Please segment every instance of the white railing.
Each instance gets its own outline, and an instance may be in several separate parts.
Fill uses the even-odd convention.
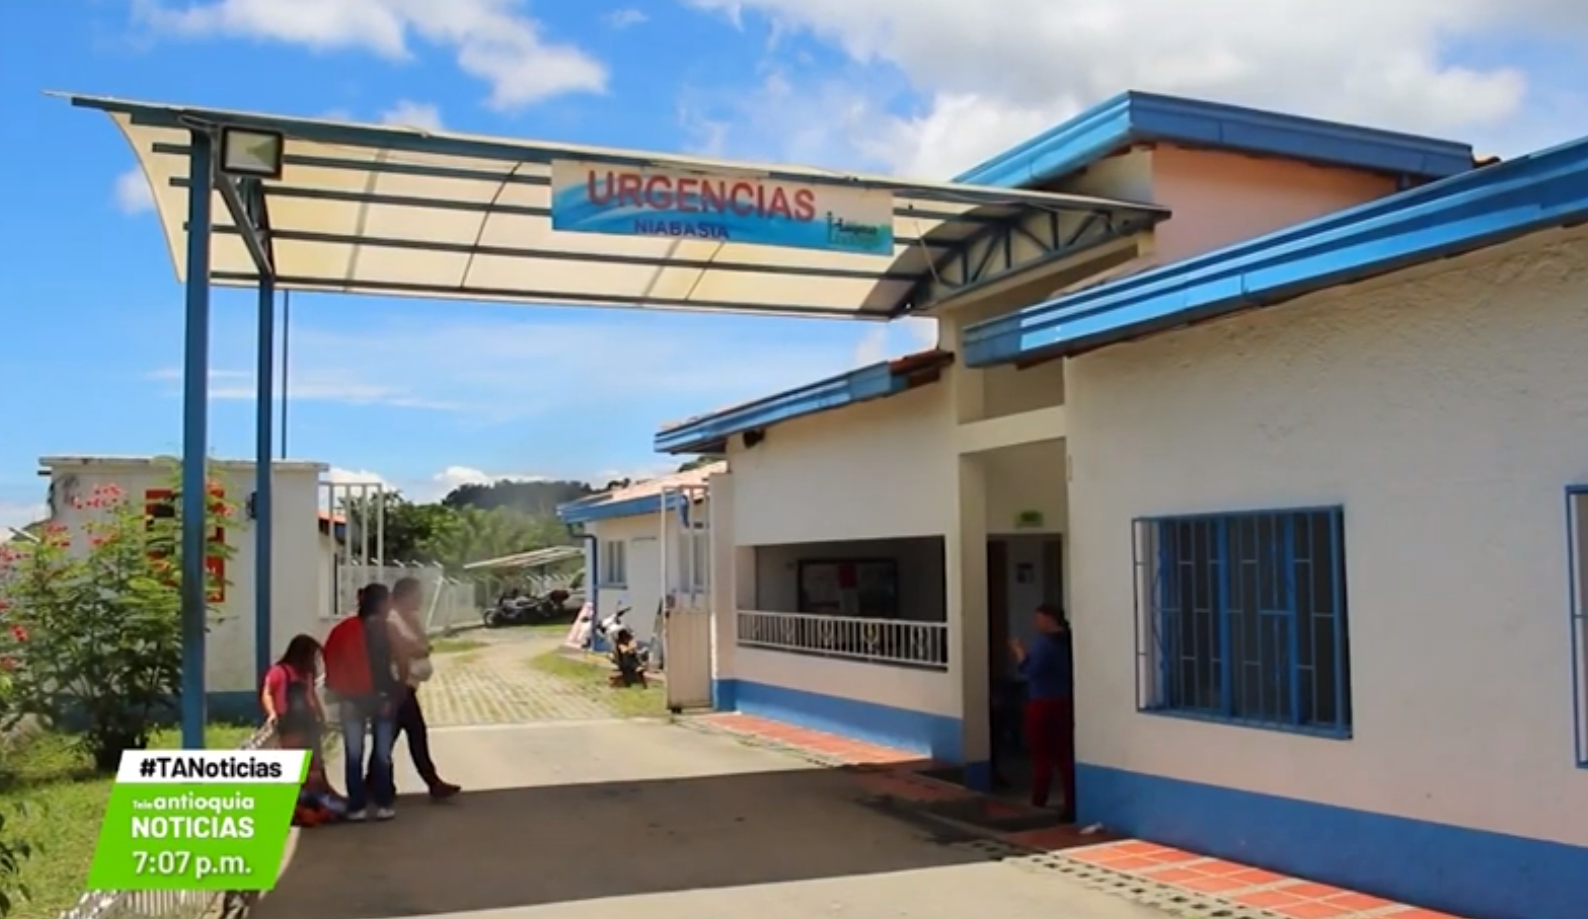
[[[358,590],[369,583],[380,583],[392,588],[400,578],[413,577],[418,579],[423,589],[420,609],[428,632],[443,632],[480,623],[483,608],[479,600],[477,583],[470,581],[447,578],[439,566],[405,565],[363,565],[356,562],[336,564],[332,618],[340,618],[356,611]]]
[[[808,614],[740,610],[737,614],[737,645],[883,664],[910,666],[942,670],[948,667],[948,633],[946,623],[920,622]]]

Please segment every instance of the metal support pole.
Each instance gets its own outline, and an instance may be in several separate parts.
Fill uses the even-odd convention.
[[[282,335],[281,339],[282,369],[281,376],[282,380],[280,414],[280,455],[284,461],[288,455],[288,415],[290,355],[290,290],[282,292]]]
[[[274,340],[275,326],[274,307],[275,293],[273,277],[262,275],[258,284],[256,414],[256,459],[254,499],[255,581],[255,650],[256,684],[261,686],[272,662],[273,640],[272,590],[273,584],[273,452]]]
[[[212,175],[212,139],[208,133],[193,131],[190,140],[186,268],[183,441],[181,480],[181,543],[180,602],[183,649],[181,677],[181,719],[183,748],[202,749],[205,745],[206,709],[206,639],[208,604],[206,553],[207,479],[207,415],[209,356],[209,312]]]

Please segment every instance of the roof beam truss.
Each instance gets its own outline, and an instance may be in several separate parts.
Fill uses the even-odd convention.
[[[1041,267],[1066,260],[1087,251],[1150,229],[1158,218],[1152,215],[1103,209],[1046,209],[1027,211],[982,228],[933,262],[930,271],[919,278],[909,299],[901,309],[901,313],[917,313],[976,292]]]

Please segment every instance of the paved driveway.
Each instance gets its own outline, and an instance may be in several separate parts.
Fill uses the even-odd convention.
[[[435,659],[435,676],[421,691],[428,724],[435,726],[508,724],[562,720],[584,720],[610,717],[610,710],[581,687],[528,667],[529,659],[559,647],[563,635],[522,629],[476,630],[460,634],[459,639],[484,642],[484,646],[457,653],[439,654]]]
[[[532,725],[439,729],[433,740],[451,775],[470,790],[455,802],[437,805],[405,796],[392,823],[314,829],[299,836],[281,885],[258,904],[254,919],[389,919],[410,916],[470,916],[474,919],[613,919],[629,913],[663,919],[815,919],[821,917],[924,919],[1161,919],[1163,913],[1080,887],[1062,876],[1032,872],[988,860],[983,853],[867,807],[853,779],[772,751],[659,723],[564,720]],[[418,781],[399,763],[404,789],[418,790]]]

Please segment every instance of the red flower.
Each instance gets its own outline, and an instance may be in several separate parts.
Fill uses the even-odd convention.
[[[14,672],[17,668],[17,661],[13,658],[8,656],[0,657],[0,671],[7,672]]]
[[[20,643],[26,642],[29,636],[26,630],[20,625],[12,625],[10,629],[11,634],[14,640]]]

